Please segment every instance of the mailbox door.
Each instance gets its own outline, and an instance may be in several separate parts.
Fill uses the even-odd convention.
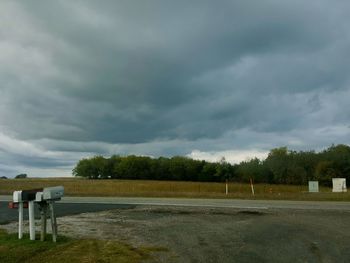
[[[36,196],[37,191],[38,192],[40,192],[43,190],[41,189],[32,189],[30,190],[23,190],[22,193],[22,200],[25,201],[31,201],[35,200]]]

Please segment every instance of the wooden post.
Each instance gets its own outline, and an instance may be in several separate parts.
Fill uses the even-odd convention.
[[[23,202],[19,202],[19,206],[18,208],[19,214],[19,218],[18,233],[18,238],[21,239],[22,239],[23,235]]]
[[[34,206],[34,201],[30,201],[28,202],[29,218],[29,228],[30,236],[30,240],[35,240],[35,223]]]
[[[45,240],[46,233],[47,227],[47,204],[46,202],[42,202],[41,204],[40,202],[41,212],[41,236],[40,240],[43,241]]]
[[[49,204],[50,212],[51,226],[52,232],[52,236],[53,242],[56,242],[57,238],[57,225],[56,216],[54,210],[53,201],[50,201]]]

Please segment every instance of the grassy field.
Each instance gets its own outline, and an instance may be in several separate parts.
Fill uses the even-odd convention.
[[[15,262],[39,263],[46,262],[72,262],[107,262],[135,263],[152,258],[151,252],[164,251],[164,249],[158,248],[136,248],[124,243],[110,240],[82,239],[69,239],[64,237],[60,237],[57,243],[50,242],[30,241],[28,236],[24,236],[23,240],[18,240],[17,234],[7,234],[4,230],[0,230],[0,262],[10,263]]]
[[[69,196],[108,196],[161,197],[177,197],[210,198],[233,198],[256,199],[270,199],[293,200],[327,200],[350,201],[350,193],[332,193],[330,188],[320,187],[320,193],[307,193],[308,189],[306,185],[301,186],[285,185],[278,185],[258,184],[254,185],[255,195],[252,195],[250,185],[243,183],[229,183],[229,194],[225,196],[225,183],[188,182],[166,181],[123,180],[90,180],[74,178],[63,178],[32,179],[12,179],[0,180],[0,194],[11,194],[16,190],[38,188],[61,185],[65,186],[65,194]]]

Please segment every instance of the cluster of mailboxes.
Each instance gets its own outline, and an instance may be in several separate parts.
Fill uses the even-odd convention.
[[[9,203],[9,208],[18,208],[19,213],[18,235],[20,240],[23,235],[23,208],[28,208],[29,216],[29,232],[31,240],[35,240],[35,226],[34,205],[38,203],[41,216],[41,238],[42,242],[45,238],[46,232],[46,221],[48,211],[51,220],[52,236],[54,242],[56,242],[57,232],[57,226],[56,217],[53,206],[54,202],[59,200],[63,197],[64,193],[64,186],[57,186],[53,187],[50,187],[38,189],[15,191],[13,193],[13,201]]]
[[[35,189],[18,191],[14,191],[13,194],[13,202],[15,203],[32,201],[37,202],[47,201],[54,200],[60,200],[62,196],[63,198],[64,192],[64,187],[62,186],[58,186],[54,187],[49,187],[41,189]]]

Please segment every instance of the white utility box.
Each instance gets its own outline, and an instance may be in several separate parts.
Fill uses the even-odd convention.
[[[333,188],[332,192],[347,192],[346,182],[346,178],[332,178]]]
[[[318,181],[309,181],[308,184],[309,188],[309,192],[315,192],[313,193],[318,192],[319,192],[319,185]]]

